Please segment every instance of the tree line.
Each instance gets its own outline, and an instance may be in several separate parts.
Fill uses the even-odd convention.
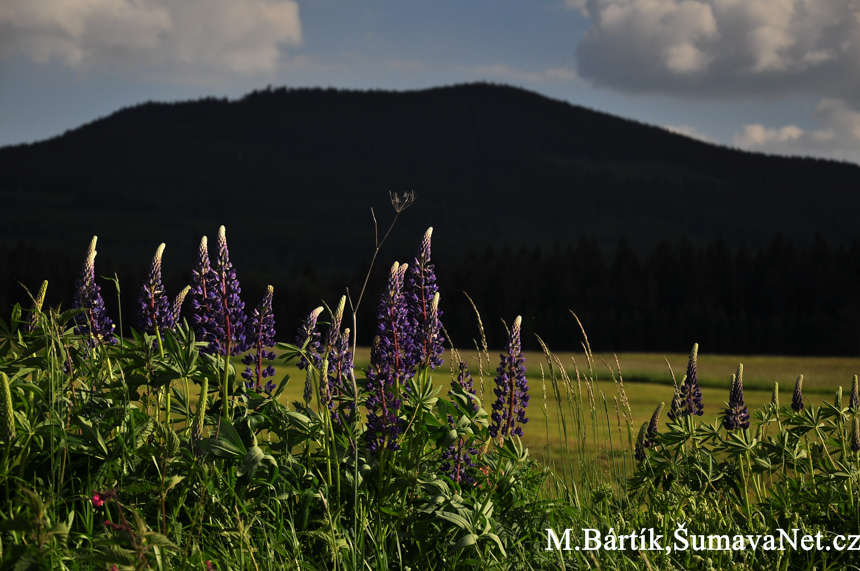
[[[596,240],[584,238],[568,246],[557,245],[549,249],[503,247],[468,253],[454,259],[436,259],[444,326],[458,347],[471,347],[480,335],[474,311],[464,292],[473,300],[482,317],[491,347],[502,347],[506,331],[498,319],[511,323],[515,315],[523,315],[523,342],[528,349],[537,349],[536,332],[555,350],[579,350],[581,334],[571,311],[579,317],[595,351],[683,352],[695,341],[710,353],[813,355],[860,355],[860,241],[834,247],[818,236],[808,246],[795,244],[791,239],[777,234],[766,247],[755,250],[746,247],[732,248],[720,239],[700,248],[685,239],[661,242],[643,257],[623,238],[614,249],[601,248]],[[273,273],[256,271],[236,259],[235,263],[248,312],[261,300],[268,284],[275,286],[275,312],[278,340],[291,341],[302,318],[322,301],[332,304],[348,289],[353,302],[357,302],[368,264],[367,260],[350,269],[318,271],[310,263]],[[6,319],[14,302],[27,309],[30,303],[23,285],[35,294],[44,278],[50,282],[46,304],[70,307],[82,261],[20,243],[13,247],[0,247],[0,306]],[[111,281],[100,280],[107,307],[118,324],[121,304],[124,329],[136,326],[136,296],[149,268],[131,268],[111,260],[97,260],[96,275],[119,278],[120,296]],[[358,316],[358,342],[369,345],[375,328],[375,311],[387,272],[387,264],[381,262],[373,270]],[[190,268],[184,272],[165,272],[164,282],[170,296],[178,292],[190,279]]]

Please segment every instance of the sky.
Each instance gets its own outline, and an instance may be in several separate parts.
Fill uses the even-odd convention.
[[[412,0],[1,0],[0,5],[0,146],[43,140],[125,107],[147,101],[178,101],[210,96],[235,98],[267,86],[410,90],[477,81],[514,85],[578,105],[670,129],[700,139],[737,148],[776,154],[811,156],[860,163],[860,0],[442,0],[420,2]]]

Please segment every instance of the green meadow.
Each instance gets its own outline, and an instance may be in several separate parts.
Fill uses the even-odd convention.
[[[804,374],[804,393],[809,401],[819,405],[823,399],[830,400],[839,386],[847,393],[851,386],[853,375],[860,374],[860,358],[832,357],[749,356],[712,355],[700,353],[698,357],[698,376],[705,405],[702,421],[717,423],[729,397],[731,378],[740,363],[744,365],[745,401],[751,411],[771,402],[774,383],[779,383],[781,403],[789,403],[797,375]],[[617,431],[614,397],[620,397],[616,381],[621,381],[629,404],[633,427],[637,427],[649,419],[659,403],[670,404],[673,396],[672,371],[678,384],[684,379],[689,354],[624,353],[614,354],[594,353],[599,390],[606,396],[611,423]],[[559,458],[564,445],[561,419],[549,377],[550,372],[545,355],[540,352],[525,352],[531,399],[523,443],[539,454],[546,451],[550,458]],[[493,399],[494,379],[499,362],[500,350],[488,351],[489,361],[474,350],[459,349],[458,354],[470,364],[477,394],[481,394],[481,370],[483,374],[484,401]],[[290,381],[278,401],[288,406],[302,399],[305,375],[295,363],[277,366],[279,380],[284,375],[290,375]],[[575,362],[582,379],[588,372],[584,353],[553,353],[564,365],[568,375],[575,383],[576,375]],[[451,383],[451,351],[447,348],[443,356],[444,364],[433,372],[433,382],[440,390],[438,397],[444,397]],[[370,348],[358,347],[355,356],[356,371],[364,369],[369,365]],[[560,392],[565,407],[568,394],[563,388]],[[663,425],[668,420],[665,415],[666,408],[662,417]],[[236,358],[233,366],[243,367]]]

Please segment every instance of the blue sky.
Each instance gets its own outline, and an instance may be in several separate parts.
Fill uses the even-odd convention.
[[[574,103],[734,147],[772,153],[817,156],[860,163],[860,3],[843,0],[560,0],[544,1],[272,0],[3,0],[0,4],[0,146],[48,138],[124,107],[149,100],[174,101],[214,95],[234,98],[267,85],[411,89],[482,80],[516,85]]]

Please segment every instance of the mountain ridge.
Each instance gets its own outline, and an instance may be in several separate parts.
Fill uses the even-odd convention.
[[[278,88],[255,91],[237,100],[208,98],[177,103],[146,103],[129,107],[45,141],[0,148],[0,198],[13,209],[40,214],[9,221],[0,232],[0,243],[11,244],[21,239],[44,249],[83,252],[91,235],[100,235],[100,251],[144,264],[160,241],[185,264],[192,262],[198,239],[225,223],[231,244],[260,270],[292,263],[313,263],[328,268],[369,256],[373,247],[372,206],[382,227],[392,216],[386,192],[414,190],[419,198],[392,234],[392,257],[411,257],[411,244],[427,225],[436,227],[435,245],[447,258],[495,244],[544,247],[592,235],[608,249],[625,236],[641,255],[661,240],[687,235],[697,245],[722,237],[731,245],[762,246],[778,232],[807,244],[817,233],[834,244],[847,243],[859,235],[849,214],[860,206],[860,166],[818,159],[760,155],[703,142],[657,127],[595,111],[513,87],[485,84],[467,84],[405,92]]]

